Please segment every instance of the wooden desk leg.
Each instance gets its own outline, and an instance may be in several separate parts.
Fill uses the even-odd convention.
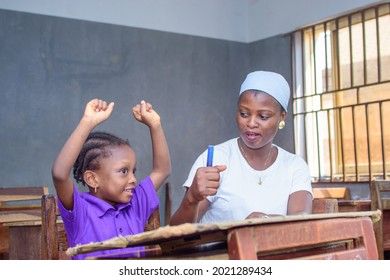
[[[362,221],[362,225],[364,234],[364,242],[367,248],[368,259],[370,260],[374,260],[378,259],[378,252],[377,243],[375,239],[375,231],[373,235],[373,227],[372,220],[366,219]]]
[[[9,259],[9,228],[5,226],[0,225],[0,260],[5,259]]]
[[[249,228],[242,228],[239,230],[234,230],[228,234],[228,251],[229,259],[234,260],[242,259],[249,260],[258,260],[257,255],[255,249],[252,230]],[[244,242],[238,242],[239,240]]]
[[[9,241],[10,239],[9,248],[9,260],[41,260],[41,226],[30,226],[26,227],[18,226],[16,227],[9,227]]]
[[[383,238],[383,234],[382,236],[383,230],[383,215],[380,220],[373,224],[373,229],[374,229],[377,246],[378,256],[379,260],[383,260],[384,259],[384,255]]]

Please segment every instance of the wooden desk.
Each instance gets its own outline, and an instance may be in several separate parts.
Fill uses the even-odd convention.
[[[3,225],[8,228],[9,232],[9,260],[42,260],[42,252],[41,248],[42,242],[42,223],[40,217],[39,220],[35,220],[14,222],[8,222]],[[63,221],[57,221],[57,223],[63,225]]]
[[[9,260],[41,260],[41,220],[40,220],[35,220],[19,222],[5,223],[7,224],[3,224],[8,227],[9,231]]]
[[[41,220],[41,214],[40,210],[34,209],[36,210],[20,211],[0,211],[0,252],[8,255],[8,258],[11,258],[10,253],[10,243],[17,243],[24,247],[29,245],[24,241],[26,240],[24,237],[28,237],[30,230],[26,231],[22,238],[17,238],[16,236],[12,237],[12,233],[10,229],[9,224],[20,222],[24,222],[33,223]]]
[[[217,259],[234,259],[238,256],[246,259],[246,255],[235,254],[235,248],[246,251],[245,244],[251,244],[243,241],[242,235],[252,236],[258,236],[258,240],[267,240],[256,253],[257,257],[267,259],[291,259],[295,258],[318,259],[378,259],[377,250],[373,228],[373,222],[380,221],[380,211],[368,211],[370,212],[338,213],[272,217],[268,219],[254,219],[234,222],[207,224],[185,224],[171,227],[165,226],[156,230],[135,235],[115,238],[106,241],[77,246],[68,249],[67,254],[72,255],[109,249],[130,247],[159,245],[160,249],[154,249],[150,255],[148,250],[139,253],[138,258],[171,259],[197,259],[204,255],[208,258]],[[120,255],[101,256],[94,259],[113,258],[125,258]]]
[[[40,201],[43,194],[48,194],[48,187],[44,186],[31,186],[27,187],[0,187],[0,259],[9,259],[9,247],[10,233],[9,228],[5,225],[6,223],[21,222],[29,222],[39,220],[41,216],[40,211],[41,206]],[[23,239],[20,239],[19,242],[23,242]]]
[[[346,200],[340,199],[342,200],[338,200],[339,212],[351,212],[368,211],[372,210],[371,207],[371,200]]]

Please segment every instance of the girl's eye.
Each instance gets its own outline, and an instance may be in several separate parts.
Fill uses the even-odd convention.
[[[248,117],[248,113],[242,112],[240,112],[240,116],[246,118],[244,117]]]
[[[120,172],[123,174],[127,174],[128,173],[128,169],[126,168],[122,168],[121,170],[120,168]]]

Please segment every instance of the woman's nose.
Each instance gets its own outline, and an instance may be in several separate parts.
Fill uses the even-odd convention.
[[[256,119],[257,118],[252,117],[248,119],[247,126],[250,128],[254,128],[258,127],[258,123]]]

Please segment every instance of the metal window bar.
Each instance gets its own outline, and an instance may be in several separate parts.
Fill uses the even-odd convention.
[[[365,18],[366,13],[365,12],[361,12],[360,15],[362,19],[362,24],[361,22],[362,27],[363,45],[363,77],[364,81],[363,83],[364,85],[367,84],[367,63],[366,44],[366,24],[365,26],[366,16]]]
[[[331,123],[330,116],[330,110],[328,110],[326,111],[327,117],[327,121],[328,139],[328,147],[329,157],[330,177],[330,181],[333,181],[333,166],[332,149],[332,141],[331,132],[330,121]]]
[[[372,179],[371,156],[371,152],[370,154],[371,149],[370,140],[370,128],[369,119],[368,108],[368,104],[365,104],[364,109],[365,109],[366,125],[367,135],[366,133],[367,149],[368,169],[369,181]]]
[[[339,146],[335,137],[335,141],[340,150],[341,160],[342,174],[342,180],[346,182],[347,176],[345,168],[344,141],[342,115],[343,108],[351,107],[352,111],[353,125],[352,127],[354,138],[355,181],[360,181],[359,159],[357,148],[357,140],[355,110],[357,106],[364,106],[366,122],[365,124],[367,133],[366,138],[368,166],[368,180],[373,179],[372,166],[372,161],[370,153],[371,149],[370,137],[369,108],[370,104],[376,104],[380,107],[379,112],[382,155],[383,178],[386,178],[388,173],[386,163],[386,146],[384,136],[385,134],[383,122],[383,103],[390,101],[389,99],[377,101],[360,103],[360,97],[358,92],[357,94],[358,103],[348,106],[341,106],[337,105],[330,109],[324,109],[322,99],[320,97],[320,109],[305,110],[298,112],[294,112],[294,117],[298,118],[301,114],[306,119],[307,114],[314,114],[315,118],[315,123],[317,131],[316,136],[317,158],[318,156],[318,179],[320,182],[324,174],[320,174],[322,169],[320,156],[318,112],[327,111],[328,127],[328,146],[330,162],[330,180],[332,181],[334,177],[330,121],[330,110],[335,110],[336,118],[340,129]],[[346,18],[348,21],[349,51],[350,61],[349,65],[350,83],[349,89],[355,89],[358,91],[362,87],[368,86],[367,79],[367,57],[366,50],[365,11],[361,11],[360,15],[362,27],[363,45],[363,85],[355,85],[354,76],[353,45],[352,22],[352,16],[360,13],[356,13],[341,17],[335,20],[336,31],[335,31],[336,59],[340,58],[339,53],[340,48],[338,39],[340,18]],[[325,49],[326,69],[325,73],[326,87],[325,85],[326,92],[318,93],[316,79],[317,77],[315,39],[315,27],[319,25],[315,25],[311,27],[312,36],[311,40],[312,50],[314,58],[311,70],[314,80],[312,85],[313,89],[311,93],[307,91],[306,82],[306,76],[302,74],[303,92],[303,96],[296,96],[295,102],[299,102],[299,100],[309,98],[319,94],[337,92],[341,90],[349,90],[341,86],[340,71],[340,61],[336,62],[337,71],[334,75],[334,82],[333,90],[329,91],[328,79],[329,71],[327,47],[327,42],[328,38],[325,35]],[[379,10],[382,6],[389,5],[389,3],[374,7],[374,13],[376,25],[378,82],[372,84],[377,85],[388,81],[382,81],[382,69],[380,47],[380,37]],[[302,69],[303,73],[307,72],[305,61],[305,43],[304,30],[301,31]],[[327,32],[327,23],[324,23],[324,32]],[[303,130],[303,138],[306,139],[306,130]],[[307,156],[309,150],[305,144],[305,151]]]
[[[382,108],[384,102],[390,102],[390,99],[378,101],[374,101],[370,102],[337,107],[319,110],[308,111],[298,114],[299,115],[309,116],[314,114],[317,129],[319,126],[319,119],[318,114],[322,112],[326,113],[328,121],[328,146],[330,161],[332,163],[332,150],[330,122],[330,111],[336,111],[338,124],[340,128],[340,154],[342,158],[340,164],[342,168],[342,181],[350,181],[346,179],[354,174],[346,174],[345,167],[344,135],[343,124],[341,114],[342,116],[344,110],[351,109],[352,115],[352,129],[354,137],[353,141],[354,151],[354,159],[355,163],[354,166],[355,172],[354,176],[356,181],[363,182],[360,178],[370,180],[374,178],[372,171],[372,161],[370,153],[371,151],[371,143],[369,135],[370,130],[369,115],[369,106],[379,106],[380,110],[379,109],[380,116],[379,116],[382,153],[383,179],[388,172],[386,169],[385,146],[384,137],[383,139],[384,132]],[[367,132],[365,136],[367,145],[368,171],[367,176],[359,170],[359,158],[357,148],[358,145],[356,141],[357,140],[356,123],[356,115],[355,111],[357,107],[363,107],[365,116],[365,128]],[[321,167],[320,148],[317,140],[317,164]],[[334,181],[333,168],[331,163],[330,166],[330,172],[329,177],[331,182]],[[325,174],[321,173],[320,167],[318,177],[323,180]],[[319,138],[318,129],[315,137]]]
[[[380,82],[382,81],[381,76],[381,62],[380,41],[380,32],[379,27],[380,29],[379,20],[379,7],[375,7],[375,11],[376,29],[377,47],[377,64],[378,70],[377,68],[378,76],[378,82]]]
[[[357,153],[357,140],[356,125],[355,110],[356,106],[352,107],[353,132],[354,148],[355,169],[355,180],[358,181],[359,179],[359,171],[358,167],[359,165]]]
[[[344,145],[343,129],[342,118],[342,108],[338,109],[337,107],[338,111],[338,119],[340,130],[340,151],[341,157],[342,175],[343,181],[346,181],[346,177],[345,164]]]
[[[353,87],[354,85],[354,76],[353,59],[353,49],[352,44],[353,40],[352,33],[352,15],[350,15],[349,14],[348,19],[349,41],[349,45],[350,63],[350,86]]]

